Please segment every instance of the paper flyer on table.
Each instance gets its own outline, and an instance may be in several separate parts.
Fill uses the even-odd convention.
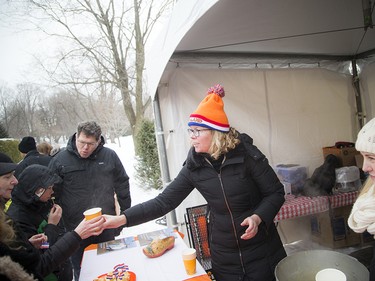
[[[97,253],[99,255],[127,248],[137,247],[136,238],[134,237],[125,237],[127,238],[123,238],[110,241],[101,243],[98,244]]]

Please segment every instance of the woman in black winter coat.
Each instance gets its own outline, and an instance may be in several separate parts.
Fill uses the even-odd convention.
[[[110,228],[122,225],[131,226],[160,217],[174,209],[185,199],[195,187],[207,201],[209,209],[209,239],[213,273],[217,281],[232,281],[236,280],[249,281],[275,281],[274,270],[278,262],[287,256],[273,221],[284,201],[284,189],[265,156],[253,145],[252,140],[248,135],[239,133],[229,126],[222,99],[224,92],[222,86],[218,85],[209,89],[208,95],[200,104],[194,113],[190,115],[190,119],[188,124],[192,147],[189,152],[185,164],[177,176],[160,195],[155,198],[126,210],[119,216],[103,215],[106,219],[105,227]]]
[[[66,233],[45,251],[41,253],[40,250],[42,243],[47,241],[45,234],[38,234],[31,237],[27,237],[14,221],[4,212],[4,201],[10,199],[12,190],[18,182],[14,175],[14,171],[17,165],[13,163],[7,155],[0,153],[0,234],[0,257],[10,257],[12,261],[18,263],[28,274],[41,281],[46,276],[55,270],[73,254],[80,247],[80,241],[94,235],[99,235],[103,230],[104,217],[98,217],[88,221],[83,219],[79,225],[73,231]],[[53,182],[50,178],[50,175],[45,175],[44,181]],[[1,275],[5,275],[2,269]]]

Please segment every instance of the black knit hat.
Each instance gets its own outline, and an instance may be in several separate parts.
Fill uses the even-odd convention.
[[[34,138],[30,136],[25,136],[21,141],[18,146],[19,151],[23,153],[27,153],[32,150],[36,150],[36,143]]]
[[[13,163],[13,162],[9,156],[5,154],[0,152],[0,176],[7,174],[15,170],[17,166],[17,164]]]

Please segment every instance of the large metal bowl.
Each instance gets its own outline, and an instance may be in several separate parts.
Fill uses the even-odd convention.
[[[315,275],[321,270],[327,268],[334,268],[344,272],[348,281],[369,281],[369,272],[365,266],[356,259],[348,255],[333,251],[327,250],[309,250],[307,251],[301,251],[286,257],[279,262],[275,269],[275,276],[277,281],[315,281]]]

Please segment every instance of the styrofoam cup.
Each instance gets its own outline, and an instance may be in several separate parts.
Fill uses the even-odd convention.
[[[328,268],[321,270],[316,274],[315,279],[317,281],[345,281],[347,280],[346,276],[342,271],[332,268]]]
[[[182,257],[184,264],[185,269],[187,274],[190,275],[192,275],[196,273],[196,250],[193,248],[187,248],[182,251]]]

